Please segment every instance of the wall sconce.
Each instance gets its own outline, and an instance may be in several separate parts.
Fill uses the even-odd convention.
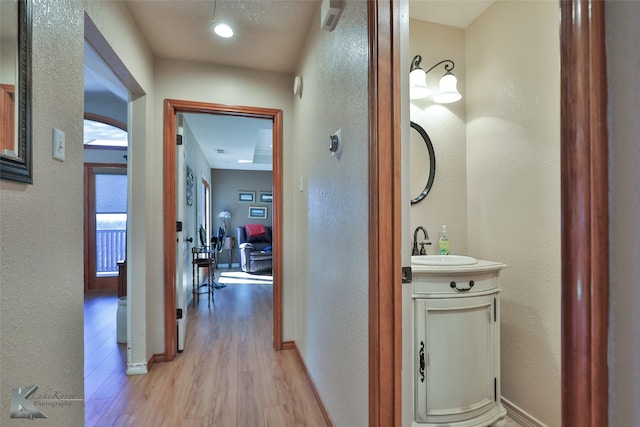
[[[426,82],[426,75],[438,66],[444,63],[444,68],[446,72],[439,82],[439,91],[433,95],[433,100],[438,103],[451,103],[460,100],[462,96],[457,89],[457,80],[451,71],[455,68],[455,63],[449,59],[441,61],[434,65],[425,72],[420,66],[422,59],[421,55],[416,55],[412,60],[410,72],[410,99],[421,99],[430,96],[432,93]]]

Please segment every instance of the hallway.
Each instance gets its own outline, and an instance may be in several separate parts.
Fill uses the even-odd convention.
[[[269,426],[325,426],[323,418],[304,373],[293,350],[275,352],[272,348],[272,286],[259,284],[231,284],[215,293],[215,306],[208,308],[204,297],[195,308],[190,304],[185,349],[174,362],[154,364],[147,375],[126,377],[124,373],[125,345],[116,343],[115,324],[117,301],[114,295],[88,296],[85,301],[85,426],[219,426],[223,427],[244,426],[250,427]],[[114,319],[110,327],[95,320],[101,317]]]

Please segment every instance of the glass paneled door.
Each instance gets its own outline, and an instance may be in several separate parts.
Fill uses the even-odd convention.
[[[126,165],[109,167],[89,167],[85,175],[87,180],[86,217],[87,240],[86,249],[86,289],[91,290],[104,289],[117,290],[118,262],[126,259],[127,190]]]

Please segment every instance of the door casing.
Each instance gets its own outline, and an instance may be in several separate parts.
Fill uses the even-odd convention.
[[[173,360],[176,356],[176,338],[175,334],[176,314],[175,252],[176,224],[176,191],[175,184],[176,162],[175,154],[176,134],[176,113],[202,113],[268,119],[273,120],[273,203],[272,207],[273,247],[273,345],[276,350],[281,350],[283,346],[282,315],[282,241],[282,190],[283,186],[282,155],[282,137],[283,133],[282,110],[244,106],[237,106],[170,99],[164,99],[164,192],[163,208],[164,218],[164,262],[165,334],[165,352],[161,360]]]

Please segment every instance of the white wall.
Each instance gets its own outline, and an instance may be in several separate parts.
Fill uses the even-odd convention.
[[[560,372],[561,339],[560,252],[560,95],[558,6],[556,2],[520,2],[498,1],[468,28],[466,36],[468,243],[469,252],[480,258],[504,262],[509,267],[501,273],[502,301],[501,344],[502,396],[551,427],[561,424]]]
[[[636,2],[607,2],[605,7],[607,42],[609,106],[609,117],[610,237],[610,274],[609,389],[609,426],[625,426],[638,425],[640,420],[640,336],[637,331],[640,296],[640,266],[637,262],[640,258],[640,197],[638,192],[640,156],[640,146],[637,136],[640,132],[640,106],[637,99],[640,95],[634,73],[628,71],[640,68],[640,51],[636,48],[639,35],[637,23],[640,19],[640,4]]]
[[[183,247],[183,280],[185,296],[184,301],[188,304],[193,298],[193,269],[191,248],[194,246],[201,246],[199,238],[199,226],[205,223],[202,215],[204,202],[202,192],[202,184],[203,178],[207,183],[211,184],[210,172],[211,168],[189,126],[186,124],[183,137],[183,143],[185,155],[184,170],[181,172],[186,179],[187,167],[191,168],[193,175],[193,196],[192,205],[187,205],[186,200],[186,190],[183,190],[184,200],[178,200],[177,203],[182,203],[184,208],[182,241]],[[187,242],[187,238],[193,238],[193,242]],[[201,272],[200,278],[203,277]]]
[[[443,59],[452,59],[455,63],[454,73],[458,80],[458,89],[463,95],[463,100],[449,104],[438,104],[429,98],[411,101],[410,112],[410,120],[422,126],[429,136],[434,148],[436,159],[436,174],[432,189],[423,201],[411,206],[410,212],[412,232],[419,225],[424,226],[428,231],[432,246],[426,246],[428,255],[438,253],[438,242],[441,225],[445,224],[451,244],[451,253],[473,255],[467,249],[466,125],[465,106],[466,95],[465,90],[465,31],[459,28],[410,19],[410,58],[421,54],[422,60],[421,66],[425,71]],[[437,91],[440,79],[446,72],[441,64],[428,74],[428,83],[433,92]],[[426,180],[417,178],[426,167],[416,167],[412,163],[411,170],[411,181],[412,187],[418,180],[424,187]],[[413,190],[410,196],[414,198],[421,192]],[[428,161],[421,156],[422,161]],[[421,233],[418,241],[422,240]]]
[[[16,85],[16,77],[17,61],[16,44],[16,40],[4,40],[0,40],[0,84],[7,84]],[[6,5],[10,3],[2,3]]]
[[[348,1],[334,32],[321,31],[318,12],[313,22],[297,70],[303,81],[302,99],[296,98],[294,103],[293,160],[293,180],[286,190],[294,193],[294,214],[289,223],[296,237],[291,261],[295,266],[295,282],[300,290],[296,299],[296,341],[315,384],[336,426],[368,426],[368,420],[368,113],[367,82],[368,56],[366,1]],[[332,158],[328,149],[329,135],[341,128],[344,144],[341,158]],[[303,192],[299,191],[300,176],[303,181]]]
[[[146,373],[146,363],[154,353],[150,338],[154,332],[162,333],[163,325],[152,316],[151,305],[157,303],[146,296],[158,293],[156,286],[163,278],[152,276],[158,259],[157,248],[162,246],[162,222],[157,220],[150,212],[156,212],[157,205],[152,204],[152,198],[148,196],[148,187],[155,183],[151,179],[152,136],[153,122],[153,58],[125,5],[121,2],[89,1],[84,5],[89,19],[85,24],[85,35],[131,93],[127,120],[129,137],[128,162],[128,186],[129,198],[127,227],[129,236],[127,249],[128,323],[128,350],[127,373]]]
[[[83,234],[83,66],[83,10],[80,2],[69,0],[44,0],[33,3],[32,94],[33,116],[33,186],[0,180],[0,397],[0,423],[4,426],[26,425],[24,421],[10,418],[10,396],[12,388],[39,385],[38,393],[55,391],[71,395],[77,399],[83,399],[83,263],[84,259]],[[46,426],[83,425],[83,403],[77,402],[68,407],[39,406],[47,417]],[[66,159],[63,163],[51,158],[51,137],[54,126],[66,134]]]
[[[153,167],[151,182],[162,183],[162,173],[163,103],[163,99],[175,99],[191,101],[279,109],[283,111],[283,160],[284,168],[283,220],[285,224],[292,221],[292,205],[290,193],[292,186],[291,154],[294,141],[290,130],[293,122],[292,111],[292,79],[291,75],[256,71],[188,62],[182,62],[158,59],[155,64],[155,97],[157,101],[153,110],[155,120],[153,145],[149,150]],[[152,272],[154,290],[150,295],[150,303],[151,316],[155,325],[152,335],[153,353],[164,353],[164,337],[163,320],[164,316],[163,293],[163,260],[161,233],[157,233],[159,240],[152,253],[156,261]],[[292,279],[293,269],[294,236],[285,229],[283,235],[283,306],[283,335],[285,340],[292,340],[294,324],[292,305],[294,292]],[[152,201],[154,208],[151,214],[154,223],[158,223],[161,231],[163,190],[162,184],[147,187],[148,195]]]
[[[250,223],[259,223],[270,226],[273,222],[272,203],[259,203],[260,192],[272,192],[272,171],[251,171],[211,169],[212,189],[212,210],[214,229],[222,225],[222,221],[216,215],[223,210],[229,211],[232,215],[228,223],[227,235],[235,237],[237,227]],[[249,206],[267,207],[267,219],[248,219]],[[250,203],[238,202],[238,192],[242,190],[255,192],[256,202]]]

